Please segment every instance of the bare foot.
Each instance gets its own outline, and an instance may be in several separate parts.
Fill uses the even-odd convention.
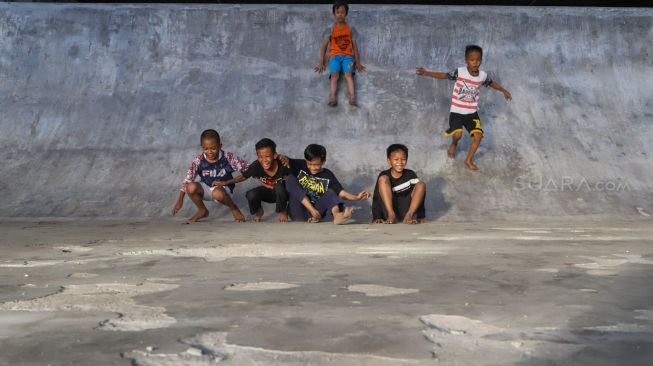
[[[473,162],[469,161],[465,161],[464,163],[468,168],[469,169],[474,172],[478,171],[479,169]]]
[[[351,217],[354,210],[353,207],[345,207],[344,211],[334,214],[334,218],[333,222],[335,225],[339,225],[344,223]]]
[[[328,103],[328,106],[332,107],[336,107],[337,105],[337,100],[335,96],[330,96]]]
[[[386,222],[382,219],[376,219],[371,223],[376,224],[382,224]]]
[[[284,210],[284,211],[278,213],[278,220],[283,223],[288,222],[288,215],[287,211]]]
[[[452,143],[448,149],[447,152],[448,157],[450,158],[454,158],[456,153],[457,145],[456,143]]]
[[[188,222],[197,222],[204,218],[209,216],[209,211],[205,209],[203,210],[198,210],[198,212],[190,218],[189,218]]]
[[[262,208],[258,208],[260,209],[253,215],[253,221],[256,222],[260,222],[262,217],[264,213],[263,209]]]
[[[414,219],[413,216],[414,215],[406,215],[403,220],[403,223],[406,224],[418,224],[418,220]]]
[[[397,219],[395,215],[389,215],[388,219],[385,220],[385,224],[395,224],[397,221]]]
[[[417,219],[417,223],[419,224],[423,224],[428,222],[429,221],[425,218],[420,218],[422,219]]]
[[[234,217],[234,221],[239,222],[245,222],[245,218],[241,211],[237,208],[233,208],[235,209],[232,209],[232,214]]]
[[[358,104],[356,98],[357,97],[353,97],[349,99],[349,104],[353,106],[358,106]]]

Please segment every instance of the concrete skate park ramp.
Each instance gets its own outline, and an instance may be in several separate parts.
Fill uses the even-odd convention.
[[[653,211],[653,104],[651,40],[653,36],[653,10],[474,7],[353,6],[348,19],[358,29],[361,54],[368,71],[356,76],[360,107],[347,106],[342,83],[338,108],[327,107],[328,79],[311,71],[318,60],[320,35],[332,22],[329,6],[146,5],[138,6],[26,4],[0,4],[0,217],[144,217],[168,215],[188,166],[199,150],[199,132],[214,127],[222,134],[225,149],[254,160],[254,143],[263,136],[275,139],[282,153],[299,158],[307,144],[317,142],[328,147],[328,167],[335,171],[350,192],[372,188],[378,171],[385,168],[385,147],[397,141],[410,147],[409,164],[428,184],[427,203],[430,218],[449,220],[577,218],[648,220]],[[483,89],[480,110],[486,135],[476,159],[481,171],[474,174],[463,167],[463,159],[470,141],[466,137],[455,160],[446,159],[448,140],[441,135],[447,125],[451,82],[415,76],[416,66],[445,72],[463,64],[464,45],[475,42],[485,48],[483,69],[512,92],[515,100],[507,104],[499,92]],[[255,184],[250,182],[236,188],[236,200],[244,207],[244,191]],[[214,219],[227,211],[217,209]]]

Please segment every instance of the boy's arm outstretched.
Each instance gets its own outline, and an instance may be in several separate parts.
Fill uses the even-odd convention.
[[[369,192],[365,191],[361,192],[357,195],[352,194],[342,189],[338,195],[339,197],[345,200],[352,201],[361,201],[369,198],[371,195]]]
[[[512,97],[510,92],[499,84],[500,83],[494,82],[493,82],[488,86],[503,93],[506,100],[512,100]]]
[[[426,70],[424,67],[419,67],[416,69],[416,73],[421,76],[425,76],[434,78],[439,79],[448,79],[450,78],[448,73],[434,72]]]

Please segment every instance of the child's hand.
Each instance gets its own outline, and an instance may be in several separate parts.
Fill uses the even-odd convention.
[[[503,92],[504,96],[506,100],[511,101],[512,99],[511,93],[504,89]]]
[[[417,68],[416,69],[416,74],[423,76],[426,75],[427,71],[424,67],[419,67]]]
[[[172,215],[175,216],[181,209],[183,205],[183,201],[177,201],[175,205],[172,210]]]
[[[290,168],[290,161],[288,157],[284,155],[280,154],[279,154],[277,158],[281,163],[284,166],[288,168]]]
[[[363,191],[356,196],[357,198],[357,200],[361,201],[369,198],[372,195],[369,192]]]
[[[320,73],[321,73],[325,70],[325,66],[323,62],[322,62],[315,66],[314,71]]]
[[[365,66],[363,64],[357,63],[356,62],[355,67],[356,71],[361,72],[363,72],[365,70]]]

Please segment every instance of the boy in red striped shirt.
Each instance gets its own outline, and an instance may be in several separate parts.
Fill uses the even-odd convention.
[[[449,122],[450,126],[444,135],[452,137],[452,142],[448,150],[448,157],[454,158],[458,142],[462,137],[462,128],[465,127],[472,138],[472,142],[465,160],[465,165],[472,171],[480,170],[472,161],[483,137],[483,132],[480,119],[477,112],[481,86],[488,86],[503,93],[506,100],[513,100],[510,92],[488,77],[486,72],[479,70],[482,60],[483,51],[481,47],[474,45],[467,45],[465,52],[465,59],[466,67],[461,67],[449,73],[431,72],[419,66],[416,71],[418,75],[426,76],[441,79],[448,79],[456,82],[453,90]]]

